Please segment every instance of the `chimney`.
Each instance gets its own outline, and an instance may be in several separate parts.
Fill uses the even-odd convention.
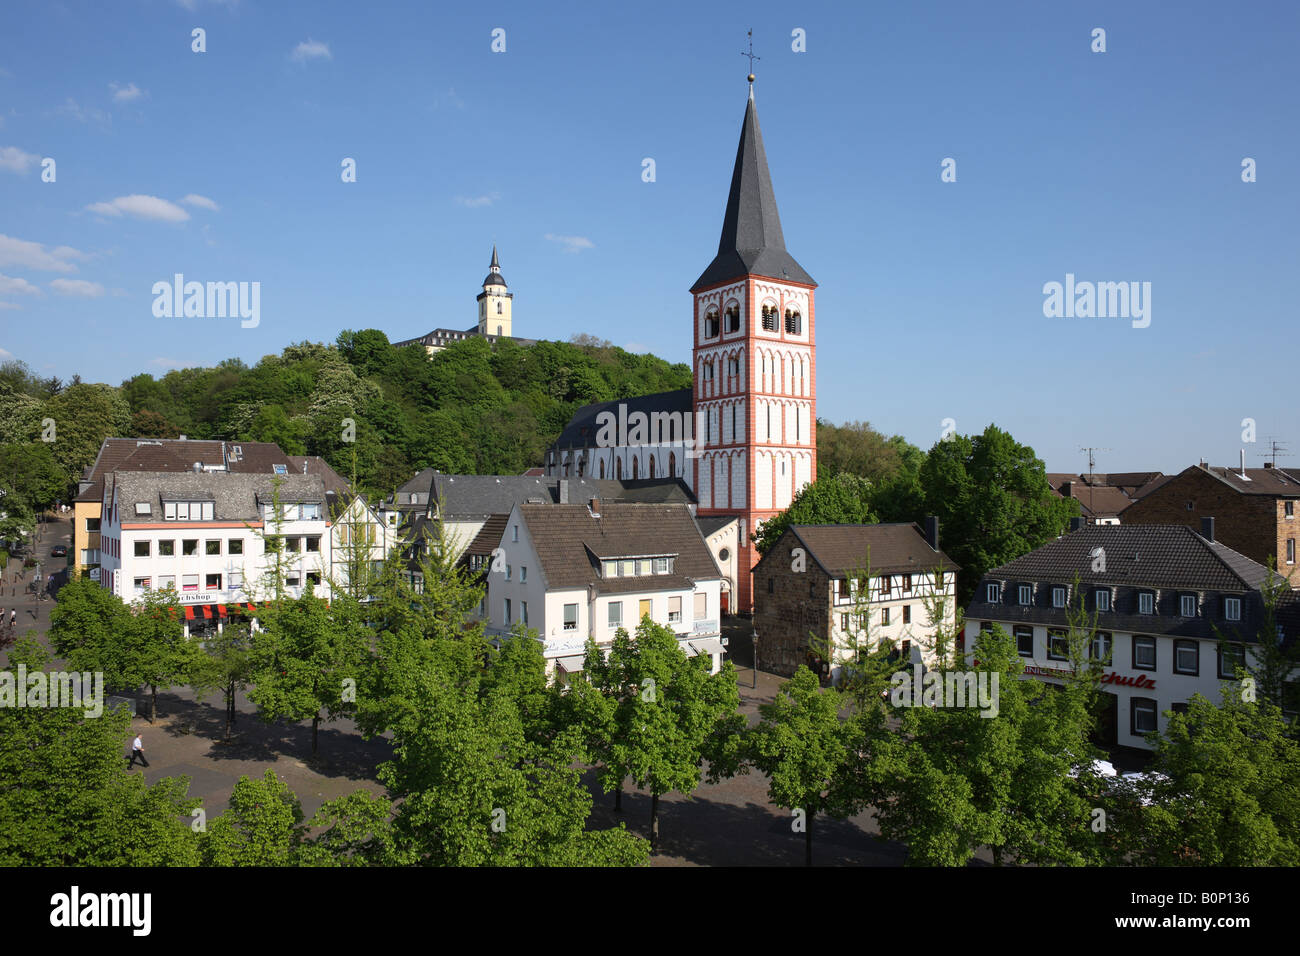
[[[561,478],[558,483],[558,498],[560,504],[566,504],[570,503],[570,487],[568,479]]]
[[[597,497],[593,497],[589,500],[588,507],[592,517],[599,518],[600,516],[600,499]]]
[[[1069,527],[1069,531],[1073,532],[1081,530],[1084,526],[1086,520],[1081,516],[1075,516],[1070,518]]]
[[[939,549],[939,520],[937,516],[930,515],[925,518],[924,527],[924,532],[927,543],[936,553]]]
[[[202,463],[197,461],[192,464],[192,471],[197,474],[202,472]]]
[[[1242,478],[1246,478],[1246,458],[1244,448],[1240,449],[1240,473]]]
[[[1210,542],[1215,542],[1215,519],[1211,516],[1204,516],[1201,521],[1201,536]]]

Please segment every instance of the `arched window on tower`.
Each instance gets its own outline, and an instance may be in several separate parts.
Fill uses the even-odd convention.
[[[502,303],[498,302],[496,305],[496,311],[498,315],[502,315]]]
[[[711,338],[716,337],[719,333],[719,316],[717,307],[710,307],[706,313],[705,319],[704,334],[704,338]]]
[[[787,334],[801,334],[801,317],[800,313],[797,309],[793,310],[787,309],[785,315],[785,330]]]
[[[498,337],[502,336],[503,330],[503,326],[498,324],[496,333]]]
[[[730,333],[739,331],[740,327],[740,310],[738,305],[734,304],[727,308],[726,313],[727,322],[726,325],[726,331]]]
[[[764,304],[762,308],[762,327],[764,331],[777,331],[778,311],[776,305]]]

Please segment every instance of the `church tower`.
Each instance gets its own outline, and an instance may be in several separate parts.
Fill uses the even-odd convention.
[[[694,308],[693,399],[696,449],[694,486],[700,515],[736,515],[740,520],[736,611],[753,608],[751,570],[760,556],[749,538],[761,523],[783,511],[802,487],[816,479],[814,292],[817,284],[786,249],[757,116],[752,76],[717,255],[691,288]]]
[[[511,308],[512,296],[501,274],[496,248],[494,244],[489,272],[482,284],[482,292],[478,294],[478,319],[477,332],[483,336],[493,336],[512,337],[511,322]]]

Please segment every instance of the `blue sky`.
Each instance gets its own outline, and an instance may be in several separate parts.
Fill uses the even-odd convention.
[[[43,374],[111,382],[236,355],[250,362],[301,339],[332,342],[341,328],[379,327],[396,339],[475,323],[475,297],[495,241],[514,298],[516,335],[564,340],[581,331],[682,362],[691,350],[689,286],[714,256],[746,93],[745,29],[754,28],[759,113],[788,248],[817,281],[818,416],[834,421],[862,419],[928,449],[949,417],[964,434],[993,421],[1034,447],[1053,471],[1087,470],[1079,446],[1104,446],[1096,470],[1180,470],[1200,458],[1236,462],[1244,417],[1258,424],[1247,461],[1260,465],[1267,435],[1290,440],[1300,459],[1294,392],[1300,145],[1295,108],[1300,4],[959,2],[890,4],[506,3],[491,5],[124,0],[8,7],[0,37],[0,358],[18,357]],[[152,285],[180,271],[188,280],[261,282],[261,321],[154,318]],[[1045,318],[1044,283],[1082,280],[1151,282],[1151,326],[1138,330],[1125,318]],[[357,160],[357,183],[340,182],[342,158]],[[207,53],[191,52],[192,28],[206,29]],[[956,159],[957,182],[940,182],[943,158]],[[1256,160],[1257,182],[1241,182],[1242,158]],[[42,182],[42,158],[56,160],[56,182]],[[506,52],[491,52],[493,28],[505,29]],[[1106,53],[1091,52],[1095,27],[1106,30]],[[655,159],[656,182],[641,181],[643,158]],[[794,29],[806,31],[806,52],[791,51]]]

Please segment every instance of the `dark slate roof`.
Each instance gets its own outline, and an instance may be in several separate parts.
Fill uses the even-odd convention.
[[[1117,487],[1105,486],[1081,487],[1075,486],[1072,490],[1074,499],[1080,503],[1082,512],[1085,516],[1106,517],[1117,516],[1135,502]]]
[[[750,274],[816,286],[815,282],[786,250],[751,87],[743,122],[717,255],[692,287],[691,292]]]
[[[941,550],[937,551],[931,548],[917,523],[888,523],[883,524],[833,525],[790,525],[789,534],[828,575],[835,577],[865,569],[869,559],[871,573],[932,573],[941,563],[945,571],[959,571],[959,566]],[[789,549],[783,546],[773,546],[759,563],[771,560],[789,560]]]
[[[283,452],[276,443],[258,442],[225,442],[227,469],[233,473],[256,474],[274,474],[276,466],[282,466],[287,474],[302,470],[300,465],[296,470],[290,455]]]
[[[1244,479],[1240,468],[1206,467],[1204,470],[1243,494],[1289,497],[1300,497],[1300,481],[1287,473],[1284,469],[1266,468],[1254,468],[1246,469]]]
[[[498,272],[490,272],[485,278],[482,284],[484,286],[497,285],[506,286],[506,283],[502,277]]]
[[[540,476],[448,475],[434,472],[430,484],[443,519],[508,514],[515,505],[531,502],[560,504],[562,485],[567,487],[568,504],[584,504],[593,498],[611,502],[652,504],[694,504],[696,499],[680,478],[666,478],[623,481],[585,477],[556,478]]]
[[[1218,542],[1210,542],[1188,527],[1177,525],[1091,525],[1069,533],[986,574],[988,580],[1040,581],[1068,584],[1077,576],[1081,584],[1118,584],[1159,589],[1178,589],[1199,591],[1236,592],[1257,589],[1266,577],[1268,569]],[[1093,572],[1093,551],[1100,546],[1105,552],[1105,572]]]
[[[585,505],[519,505],[519,513],[525,522],[549,589],[576,588],[592,585],[601,593],[692,587],[692,581],[721,579],[722,575],[685,505],[645,505],[602,502],[599,518],[593,516]],[[598,556],[675,555],[674,574],[605,580],[599,574]]]
[[[213,521],[239,520],[256,521],[261,517],[257,504],[272,501],[274,476],[261,474],[141,472],[115,471],[111,477],[113,484],[109,494],[116,496],[121,519],[126,523],[161,520],[163,500],[211,500],[215,502]],[[281,480],[279,495],[281,502],[325,503],[324,487],[319,476],[289,475]],[[151,507],[150,517],[135,516],[136,503],[148,503]]]
[[[598,431],[597,418],[602,412],[611,412],[617,421],[620,405],[626,405],[628,418],[638,412],[646,414],[670,412],[690,416],[693,408],[691,387],[672,391],[619,399],[586,405],[576,410],[570,422],[552,445],[553,449],[586,448],[595,446]]]
[[[327,494],[337,495],[341,498],[350,500],[351,492],[351,487],[348,481],[336,471],[320,456],[288,456],[292,464],[291,473],[315,475],[321,478]]]
[[[697,516],[695,520],[702,534],[706,538],[730,524],[739,520],[739,516],[733,515],[718,515],[716,516]]]
[[[84,474],[83,481],[98,481],[142,447],[150,446],[171,452],[182,464],[187,471],[196,460],[205,466],[220,467],[225,465],[225,450],[221,441],[211,440],[118,438],[106,438],[102,443],[96,459]]]

